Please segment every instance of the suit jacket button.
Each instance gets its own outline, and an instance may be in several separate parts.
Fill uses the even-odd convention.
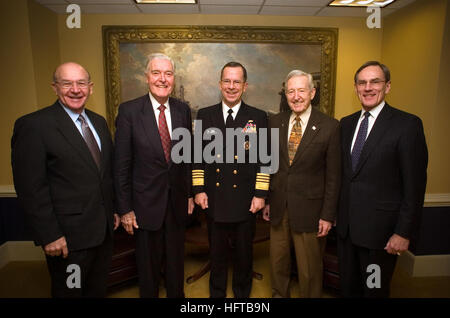
[[[216,172],[219,173],[220,171],[219,167],[217,170],[216,168]]]
[[[220,183],[216,183],[216,187],[219,187],[220,185]]]
[[[219,154],[217,154],[217,158],[220,158],[222,156]]]
[[[237,174],[237,170],[233,170],[233,174],[237,175],[235,174]]]

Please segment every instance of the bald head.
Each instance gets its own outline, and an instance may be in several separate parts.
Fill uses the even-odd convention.
[[[85,78],[89,83],[91,78],[89,73],[84,67],[79,64],[72,62],[67,62],[58,66],[55,70],[53,74],[53,83],[55,83],[59,81],[65,73],[74,71],[79,72],[81,72],[85,74]]]
[[[66,107],[73,111],[73,112],[81,114],[83,112],[86,102],[93,91],[93,84],[90,80],[90,76],[84,67],[76,63],[68,62],[57,67],[54,73],[52,86],[61,103]]]

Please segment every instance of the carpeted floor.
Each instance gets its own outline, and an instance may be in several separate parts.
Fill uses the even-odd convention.
[[[44,261],[12,262],[0,269],[0,298],[22,297],[27,298],[43,298],[50,297],[50,280],[47,268]],[[421,277],[413,278],[397,266],[393,279],[391,289],[391,296],[398,298],[450,298],[450,277]],[[251,297],[258,298],[271,298],[268,250],[268,242],[255,244],[254,261],[254,270],[264,275],[262,280],[254,279]],[[185,273],[186,277],[197,271],[208,260],[205,251],[200,248],[187,244],[186,250]],[[189,298],[201,298],[208,297],[208,287],[209,273],[190,285],[185,282],[185,295]],[[130,282],[110,289],[107,297],[116,298],[130,298],[139,297],[139,292],[136,281]],[[298,297],[298,283],[294,281],[291,291],[291,297]],[[324,290],[324,297],[338,297],[337,293],[332,290]],[[232,298],[231,283],[231,274],[230,272],[227,296]],[[165,297],[165,291],[162,286],[159,297]]]

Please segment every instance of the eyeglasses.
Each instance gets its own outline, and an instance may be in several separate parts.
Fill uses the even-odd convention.
[[[363,88],[361,87],[366,87],[367,83],[371,84],[369,85],[375,87],[380,87],[386,81],[378,79],[373,79],[368,82],[364,80],[358,80],[356,83],[357,86]]]
[[[232,82],[234,86],[240,86],[245,82],[237,80],[233,81],[232,81],[228,79],[224,80],[221,80],[221,82],[226,86],[230,86]]]
[[[63,89],[69,89],[71,88],[76,84],[78,88],[83,89],[87,88],[91,83],[90,81],[56,81],[55,83],[59,84]]]

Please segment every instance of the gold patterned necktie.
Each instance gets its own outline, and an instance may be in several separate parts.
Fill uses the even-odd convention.
[[[288,147],[289,159],[289,164],[291,165],[296,153],[298,147],[301,141],[302,137],[302,129],[301,125],[300,118],[299,116],[296,116],[294,125],[293,125],[289,139]]]

